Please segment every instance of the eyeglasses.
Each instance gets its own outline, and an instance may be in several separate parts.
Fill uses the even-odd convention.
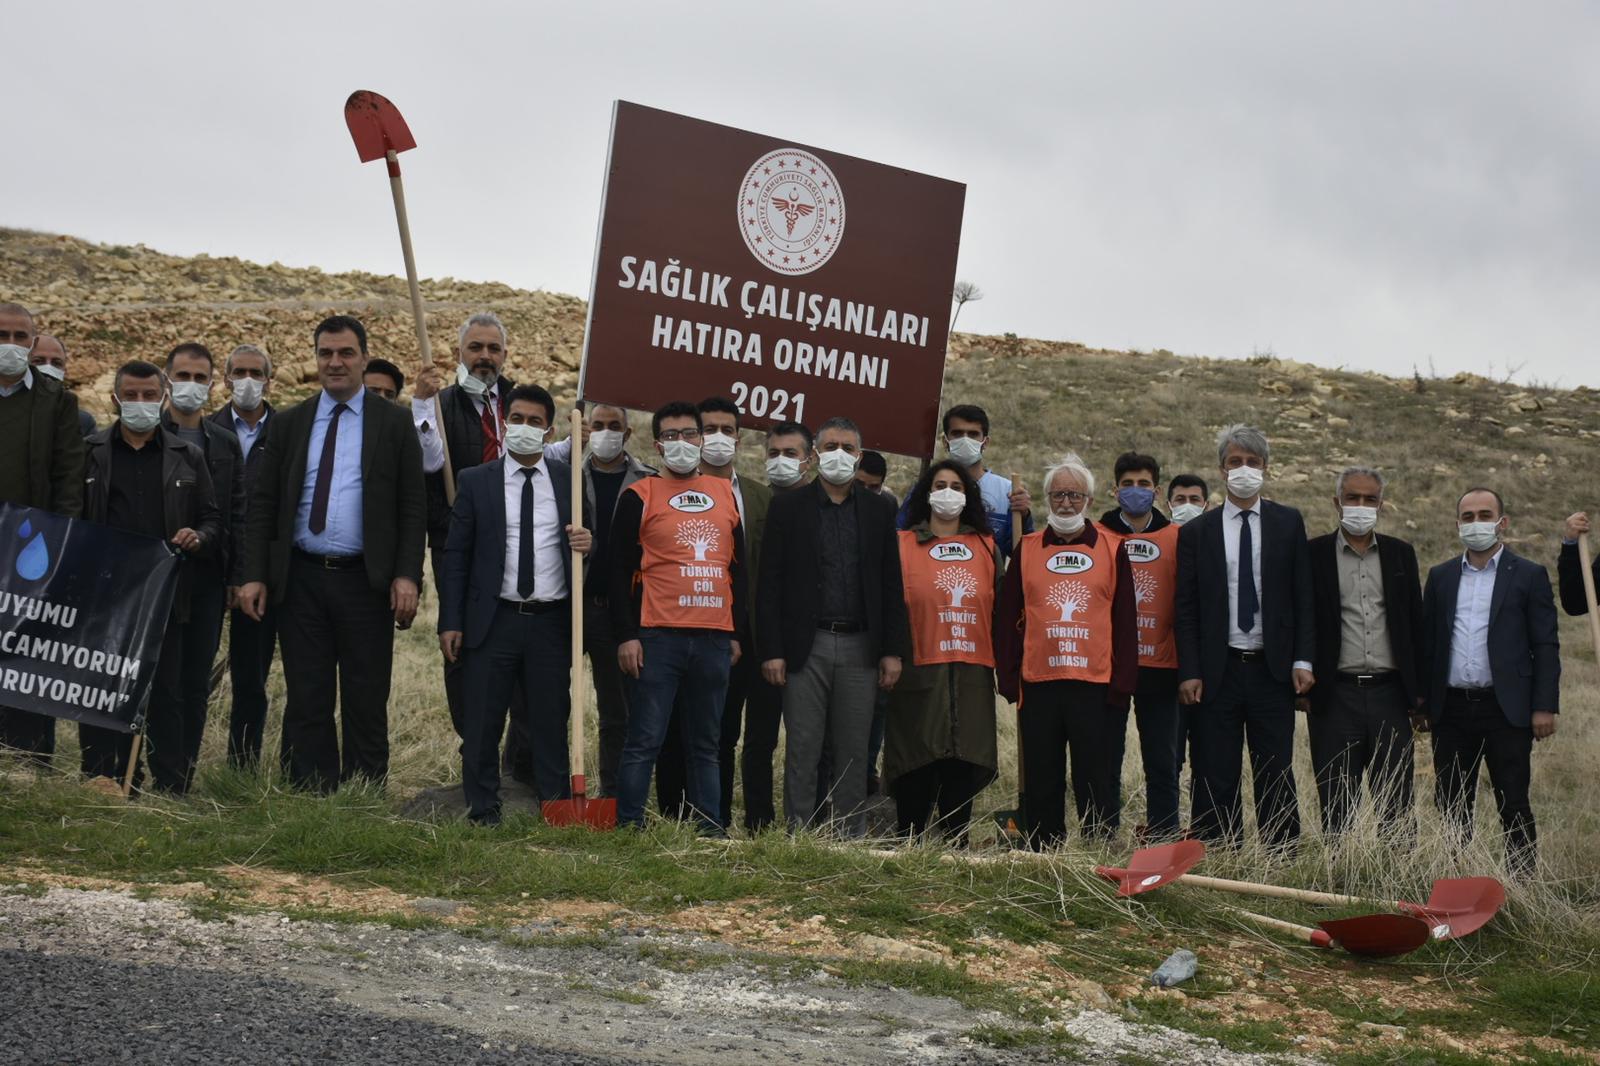
[[[657,439],[663,442],[675,442],[681,440],[693,442],[702,439],[702,432],[698,429],[685,429],[683,430],[669,430],[661,432]]]
[[[1087,494],[1075,491],[1048,492],[1048,499],[1052,503],[1070,502],[1076,504],[1081,504],[1090,498]]]

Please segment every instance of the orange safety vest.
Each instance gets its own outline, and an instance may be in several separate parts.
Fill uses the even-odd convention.
[[[1025,622],[1022,667],[1023,681],[1034,682],[1072,679],[1108,684],[1112,673],[1112,608],[1116,584],[1116,551],[1121,538],[1097,526],[1097,541],[1092,548],[1080,543],[1044,545],[1042,531],[1026,535],[1021,544],[1022,577]]]
[[[994,543],[987,533],[963,533],[919,542],[916,532],[904,530],[898,533],[904,593],[912,633],[914,664],[968,663],[994,667],[992,627],[995,593]]]
[[[1120,534],[1132,567],[1137,612],[1139,663],[1141,667],[1176,668],[1178,664],[1174,633],[1174,624],[1178,539],[1180,527],[1174,524],[1149,533]]]
[[[640,626],[733,630],[731,565],[740,518],[730,481],[704,475],[689,479],[643,478],[628,487],[644,501],[640,527],[641,565],[633,580],[643,585]]]

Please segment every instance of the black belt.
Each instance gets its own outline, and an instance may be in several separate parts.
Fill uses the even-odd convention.
[[[1447,695],[1469,703],[1496,702],[1496,697],[1492,687],[1474,688],[1468,688],[1448,687]]]
[[[847,621],[818,621],[816,629],[836,634],[848,634],[859,633],[865,630],[866,626],[860,623]]]
[[[334,556],[318,555],[296,548],[292,550],[294,556],[320,568],[331,570],[349,570],[364,567],[364,556],[360,554],[345,556]]]
[[[515,601],[502,598],[498,600],[501,606],[524,615],[542,614],[567,607],[569,601],[564,599],[556,601],[539,601],[535,600],[521,601]]]
[[[1228,651],[1229,657],[1239,661],[1251,663],[1264,662],[1266,657],[1264,650],[1249,650],[1239,649],[1229,646]]]
[[[1339,671],[1336,678],[1341,682],[1359,687],[1371,687],[1398,681],[1400,674],[1396,671],[1389,671],[1363,674]]]

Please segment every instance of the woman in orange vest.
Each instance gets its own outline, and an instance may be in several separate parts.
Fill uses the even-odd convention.
[[[964,846],[974,798],[996,777],[997,759],[992,627],[999,572],[998,557],[979,488],[959,462],[945,460],[931,466],[907,499],[907,528],[898,533],[904,593],[910,621],[913,654],[890,697],[884,743],[883,775],[896,802],[900,834],[922,833],[936,825],[948,842]]]
[[[1086,520],[1094,489],[1094,475],[1076,455],[1069,454],[1045,473],[1049,528],[1025,536],[1007,571],[997,611],[994,635],[999,692],[1018,706],[1021,804],[1025,831],[1033,848],[1059,845],[1065,838],[1067,755],[1070,747],[1072,787],[1081,830],[1086,837],[1105,837],[1114,832],[1120,808],[1119,776],[1113,764],[1119,727],[1125,730],[1127,709],[1138,678],[1138,636],[1135,590],[1131,568],[1122,538]]]

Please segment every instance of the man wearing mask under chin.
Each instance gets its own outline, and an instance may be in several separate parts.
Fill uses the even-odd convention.
[[[30,363],[34,370],[62,384],[63,388],[73,392],[65,383],[66,371],[69,356],[65,343],[53,334],[40,333],[36,339],[30,358]],[[86,438],[98,428],[93,416],[80,405],[78,416],[80,432]]]
[[[1338,476],[1334,500],[1339,528],[1309,542],[1316,614],[1315,674],[1321,681],[1312,691],[1307,725],[1325,838],[1334,840],[1349,827],[1361,797],[1362,779],[1365,775],[1386,838],[1396,842],[1410,840],[1414,828],[1412,715],[1423,705],[1421,581],[1414,548],[1405,541],[1375,532],[1381,513],[1385,484],[1382,473],[1372,468],[1349,467]]]
[[[1179,536],[1176,620],[1181,702],[1192,706],[1192,832],[1203,840],[1237,845],[1242,839],[1241,746],[1249,744],[1258,831],[1262,842],[1283,853],[1299,841],[1300,823],[1293,765],[1296,699],[1312,691],[1315,649],[1314,600],[1304,523],[1299,511],[1261,498],[1271,449],[1264,435],[1254,427],[1233,424],[1218,434],[1218,460],[1228,490],[1225,504],[1186,523]]]
[[[1486,763],[1505,837],[1506,865],[1515,878],[1531,877],[1537,870],[1537,833],[1529,798],[1532,744],[1555,735],[1559,702],[1560,661],[1557,614],[1547,569],[1511,551],[1502,541],[1509,526],[1502,497],[1491,488],[1468,488],[1457,502],[1457,531],[1465,552],[1431,568],[1423,595],[1424,665],[1427,688],[1426,717],[1418,716],[1417,725],[1433,732],[1436,802],[1456,847],[1463,847],[1471,840],[1480,764]]]

